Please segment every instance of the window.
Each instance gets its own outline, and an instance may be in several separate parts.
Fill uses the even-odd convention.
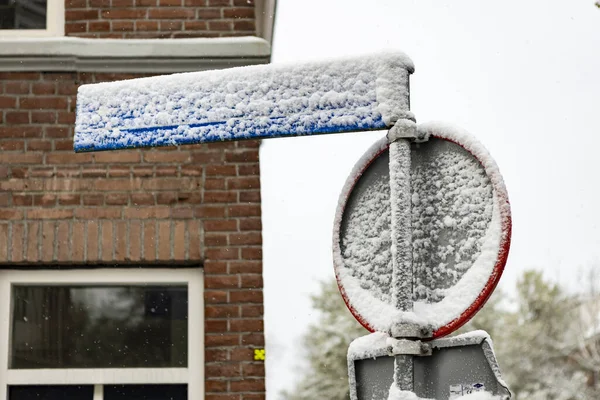
[[[0,0],[0,35],[6,37],[62,36],[64,33],[64,0]]]
[[[17,400],[50,400],[71,398],[81,400],[183,400],[203,398],[203,296],[202,269],[172,269],[132,268],[128,269],[52,270],[0,271],[0,343],[9,345],[0,346],[0,399]]]

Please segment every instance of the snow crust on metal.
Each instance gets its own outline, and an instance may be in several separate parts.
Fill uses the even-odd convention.
[[[387,334],[382,332],[374,332],[351,341],[347,354],[350,389],[355,391],[349,396],[353,399],[357,398],[356,389],[355,361],[381,357],[392,356],[411,347],[406,345],[407,340],[399,340],[391,337]],[[493,348],[493,343],[488,333],[482,330],[477,330],[459,335],[438,339],[428,342],[432,349],[436,349],[474,345],[481,345],[490,367],[498,383],[508,391],[508,387],[502,377]],[[394,382],[390,387],[388,400],[436,400],[422,398],[409,391],[401,391]],[[488,392],[478,392],[456,398],[455,400],[502,400],[506,397],[494,395]]]
[[[390,388],[389,394],[386,400],[437,400],[435,399],[429,399],[421,398],[412,392],[400,390],[394,383]],[[496,396],[488,392],[477,392],[458,397],[453,400],[503,400],[501,396]]]
[[[409,75],[415,70],[411,61],[404,53],[387,52],[360,57],[295,64],[274,64],[170,75],[80,86],[78,91],[74,145],[76,152],[89,151],[267,138],[383,129],[404,118],[414,119],[409,110]]]
[[[501,371],[493,348],[493,342],[490,336],[486,331],[480,330],[476,330],[459,335],[438,339],[430,342],[432,348],[443,348],[463,346],[474,345],[481,345],[485,354],[491,369],[495,376],[499,384],[509,391],[508,386],[502,377]]]
[[[394,338],[383,332],[373,332],[373,333],[363,336],[352,341],[349,347],[347,355],[348,359],[357,360],[387,356],[402,355],[400,354],[411,355],[423,355],[424,353],[421,342],[412,340]]]
[[[469,320],[483,305],[498,283],[507,258],[511,232],[511,219],[507,193],[497,166],[484,147],[469,134],[459,129],[437,124],[428,124],[417,127],[420,140],[429,138],[446,143],[428,156],[427,160],[416,165],[412,172],[412,255],[414,279],[414,311],[403,311],[395,307],[392,294],[391,217],[389,176],[386,168],[380,168],[356,194],[352,194],[363,174],[388,148],[387,140],[383,139],[372,146],[355,166],[341,193],[334,225],[333,244],[334,266],[341,293],[350,311],[369,330],[389,333],[396,324],[410,323],[432,328],[435,339],[453,332]],[[413,157],[420,157],[417,143]]]

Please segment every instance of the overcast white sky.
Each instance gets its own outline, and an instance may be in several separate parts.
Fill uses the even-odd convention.
[[[411,100],[418,122],[439,120],[459,125],[472,133],[487,147],[501,169],[508,189],[513,210],[513,240],[509,259],[501,285],[512,286],[520,272],[528,268],[543,268],[551,278],[569,280],[577,268],[600,262],[600,41],[600,11],[591,0],[505,0],[501,2],[474,0],[301,0],[278,0],[273,59],[276,63],[369,53],[382,49],[400,49],[412,58],[417,69],[411,80]],[[264,141],[261,152],[263,202],[268,399],[275,400],[280,389],[292,387],[302,352],[299,339],[314,316],[308,298],[319,280],[334,278],[331,256],[331,231],[338,194],[355,161],[382,133],[363,133]]]

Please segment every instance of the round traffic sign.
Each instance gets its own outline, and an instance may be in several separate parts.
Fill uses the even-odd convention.
[[[392,289],[391,214],[389,176],[389,146],[386,137],[374,144],[355,166],[342,191],[335,220],[333,243],[335,273],[341,293],[349,309],[361,324],[371,331],[390,331],[395,324],[414,323],[432,328],[434,338],[448,334],[462,326],[480,309],[496,287],[507,260],[511,234],[511,220],[508,196],[501,176],[495,163],[483,146],[468,134],[459,130],[437,125],[425,125],[418,128],[419,136],[428,140],[411,144],[411,211],[413,311],[403,311],[394,306]]]

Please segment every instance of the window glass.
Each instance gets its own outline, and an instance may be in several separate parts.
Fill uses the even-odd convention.
[[[46,29],[47,5],[47,0],[0,0],[0,29]]]
[[[14,369],[49,368],[146,368],[187,367],[188,297],[187,286],[126,285],[94,286],[44,286],[19,284],[12,287],[12,300],[13,304],[10,367]]]
[[[121,385],[111,386],[104,386],[104,400],[187,400],[187,385]]]
[[[61,386],[37,385],[35,386],[9,386],[9,400],[63,400],[67,399],[78,400],[93,400],[93,386],[89,385],[81,386]]]

